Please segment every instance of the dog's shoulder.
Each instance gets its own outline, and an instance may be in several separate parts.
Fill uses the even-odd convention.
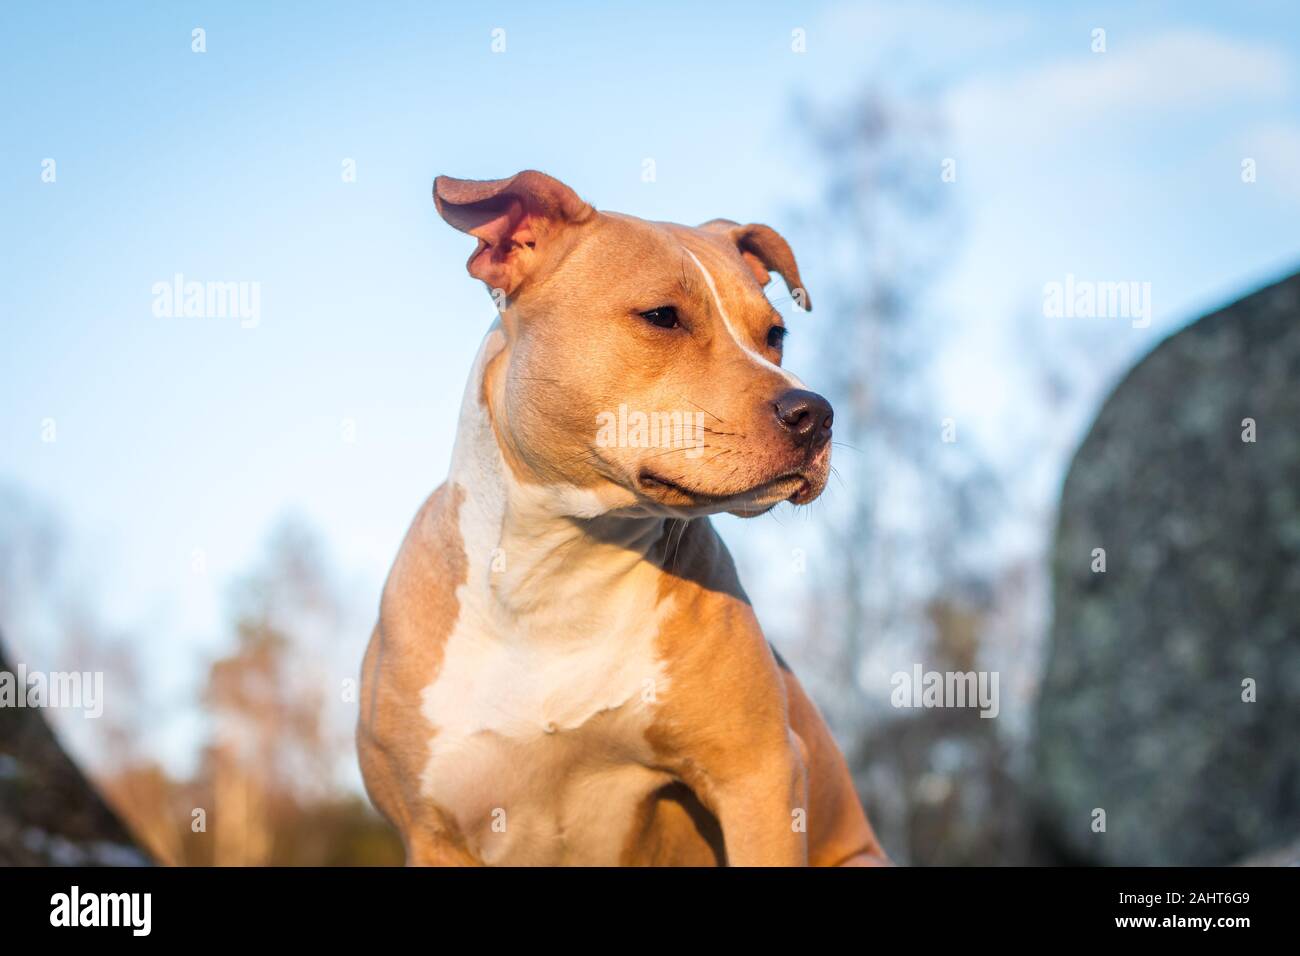
[[[424,502],[411,523],[384,586],[379,615],[367,657],[374,665],[365,676],[371,685],[386,684],[399,695],[411,695],[408,705],[417,702],[419,690],[439,671],[446,643],[460,614],[457,590],[467,579],[467,558],[458,527],[459,510],[464,497],[462,488],[445,482]]]
[[[426,499],[409,526],[384,587],[380,613],[380,627],[391,627],[403,620],[454,620],[457,614],[455,591],[467,579],[467,558],[459,526],[459,514],[464,498],[464,489],[446,481]]]
[[[448,482],[433,492],[420,508],[407,531],[384,587],[379,616],[362,663],[361,702],[356,735],[358,754],[367,791],[377,808],[402,831],[410,854],[412,822],[428,812],[419,793],[420,772],[427,758],[429,728],[420,718],[421,691],[440,670],[447,640],[459,615],[456,591],[466,578],[466,560],[457,525],[463,491]]]

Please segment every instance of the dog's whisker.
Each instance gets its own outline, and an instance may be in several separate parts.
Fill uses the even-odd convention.
[[[721,418],[712,412],[690,399],[687,399],[688,402],[715,419],[722,424],[727,424],[726,420]]]
[[[696,449],[703,450],[713,446],[705,445],[696,446],[689,446],[681,448],[671,448],[655,454],[646,456],[646,460],[652,460],[660,458],[670,454],[690,451]]]
[[[685,519],[679,519],[679,524],[680,528],[678,536],[678,540],[673,559],[672,566],[674,573],[676,570],[678,557],[680,553],[680,549],[688,521]],[[671,533],[670,540],[671,542]]]

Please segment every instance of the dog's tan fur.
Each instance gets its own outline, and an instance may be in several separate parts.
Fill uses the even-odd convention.
[[[358,742],[363,774],[372,800],[402,834],[410,863],[837,864],[885,860],[853,790],[847,768],[822,719],[792,674],[775,660],[707,513],[759,514],[783,500],[808,501],[821,492],[829,466],[829,447],[801,451],[784,438],[771,411],[774,396],[797,385],[766,336],[781,320],[761,290],[773,270],[806,302],[794,258],[783,239],[766,227],[715,221],[697,229],[595,211],[562,184],[537,172],[485,183],[439,179],[434,194],[444,219],[480,240],[468,270],[497,292],[501,320],[489,334],[467,388],[451,475],[420,509],[393,565],[365,663]],[[705,453],[595,445],[596,416],[623,403],[647,409],[699,408],[709,416]],[[655,328],[638,315],[671,303],[682,317],[682,329]]]

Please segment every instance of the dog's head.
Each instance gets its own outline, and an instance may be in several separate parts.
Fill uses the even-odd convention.
[[[478,239],[467,270],[490,288],[499,310],[507,345],[486,370],[484,386],[497,440],[515,476],[528,483],[577,486],[592,491],[604,510],[625,509],[680,516],[726,511],[746,516],[762,513],[783,500],[806,504],[822,492],[830,468],[831,405],[781,368],[784,321],[762,292],[773,271],[781,274],[798,306],[811,308],[787,241],[768,226],[714,220],[696,228],[595,211],[566,185],[537,171],[526,171],[504,180],[476,181],[439,177],[433,186],[437,210],[448,223]]]

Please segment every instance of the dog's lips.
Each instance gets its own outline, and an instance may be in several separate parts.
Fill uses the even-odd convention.
[[[788,500],[797,505],[806,503],[812,500],[816,495],[812,483],[807,478],[801,477],[800,482],[794,493],[790,495]]]
[[[680,485],[662,477],[646,469],[642,469],[637,477],[637,484],[640,489],[652,493],[661,493],[665,492],[672,493],[685,497],[695,497],[692,492]]]
[[[796,504],[802,504],[814,497],[812,482],[801,473],[786,474],[741,491],[726,493],[710,493],[689,488],[646,469],[642,469],[637,476],[637,485],[642,492],[666,504],[684,507],[730,504],[734,503],[743,508],[766,509],[783,500],[788,500]]]
[[[685,507],[723,500],[720,496],[699,492],[664,477],[647,469],[642,469],[637,476],[637,486],[641,492],[665,504]]]

